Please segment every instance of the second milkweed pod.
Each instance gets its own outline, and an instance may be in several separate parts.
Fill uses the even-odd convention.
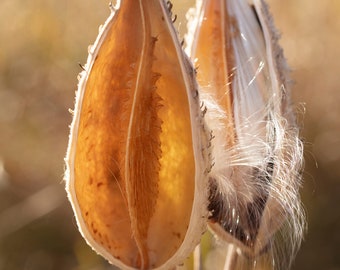
[[[91,247],[113,264],[123,269],[172,269],[187,257],[198,243],[206,226],[207,214],[207,185],[206,176],[209,166],[207,146],[210,132],[204,126],[193,69],[189,61],[183,53],[172,25],[170,5],[161,0],[123,0],[112,13],[100,31],[99,35],[94,45],[90,47],[88,60],[80,79],[66,160],[67,169],[65,175],[68,193],[81,233]]]
[[[212,155],[215,163],[210,174],[210,186],[209,209],[211,213],[209,228],[221,239],[236,246],[238,251],[255,260],[263,253],[270,253],[276,266],[286,269],[300,246],[304,227],[304,217],[299,195],[299,188],[301,180],[302,154],[302,144],[298,137],[298,130],[290,104],[287,80],[287,68],[267,6],[262,0],[197,0],[197,8],[188,12],[189,26],[189,33],[186,38],[187,45],[186,50],[197,67],[197,77],[201,92],[201,97],[207,107],[206,120],[214,135]],[[283,241],[277,241],[282,233]]]

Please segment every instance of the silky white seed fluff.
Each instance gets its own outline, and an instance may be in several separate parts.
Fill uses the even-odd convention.
[[[220,106],[211,93],[211,84],[201,85],[200,97],[208,109],[205,118],[214,136],[212,154],[214,165],[209,175],[217,186],[215,192],[220,200],[220,206],[225,213],[225,224],[231,236],[225,241],[233,244],[236,228],[255,219],[260,220],[251,256],[247,247],[243,247],[243,253],[256,262],[263,252],[270,254],[271,262],[274,269],[288,269],[300,246],[305,228],[305,216],[300,200],[299,190],[301,183],[301,173],[303,166],[303,145],[299,137],[299,132],[290,100],[288,68],[282,50],[278,44],[278,35],[265,2],[261,0],[226,0],[228,15],[236,21],[236,25],[231,25],[228,30],[234,33],[231,39],[233,52],[234,65],[230,83],[233,98],[232,102],[233,108],[232,115],[228,115],[225,109]],[[202,23],[206,1],[196,0],[196,7],[189,10],[187,14],[188,24],[188,33],[186,37],[186,52],[195,61],[194,49],[198,46],[195,34]],[[232,146],[226,144],[226,138],[231,129],[237,136],[235,142]],[[267,194],[265,205],[255,202],[256,198],[262,197]],[[226,126],[226,118],[232,119],[233,127]],[[249,204],[253,204],[251,214],[248,209]],[[254,6],[256,14],[250,5]],[[242,245],[237,248],[242,251]]]

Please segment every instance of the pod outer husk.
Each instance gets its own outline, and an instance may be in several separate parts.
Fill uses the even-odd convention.
[[[89,50],[89,55],[85,69],[80,75],[74,113],[66,159],[66,168],[65,177],[68,196],[74,211],[79,229],[87,242],[92,248],[113,264],[123,269],[170,269],[181,263],[193,251],[206,227],[207,214],[207,173],[210,169],[209,152],[209,132],[203,121],[193,67],[182,51],[172,24],[166,4],[160,0],[145,1],[123,0],[118,10],[113,10],[100,32],[94,44]]]

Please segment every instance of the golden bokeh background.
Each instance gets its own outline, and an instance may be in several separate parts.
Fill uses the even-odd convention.
[[[98,26],[104,22],[109,13],[107,0],[70,1],[40,0],[21,1],[17,0],[0,0],[0,270],[94,270],[109,269],[109,265],[88,248],[77,230],[74,218],[64,190],[63,176],[64,166],[63,160],[67,145],[71,116],[68,109],[73,107],[78,74],[81,70],[78,64],[86,62],[88,45],[93,42],[98,32]],[[340,91],[340,0],[313,1],[309,0],[269,0],[277,26],[282,34],[281,43],[292,70],[294,104],[299,114],[305,148],[306,165],[302,197],[307,212],[309,226],[307,235],[292,269],[340,270]],[[193,4],[192,0],[174,0],[174,13],[178,14],[177,26],[181,34],[185,32],[184,12]]]

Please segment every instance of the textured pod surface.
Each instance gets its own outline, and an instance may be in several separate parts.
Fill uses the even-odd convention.
[[[89,57],[79,83],[68,151],[66,159],[67,168],[66,175],[67,189],[76,217],[79,228],[88,244],[112,263],[124,269],[171,269],[184,260],[198,243],[205,228],[207,213],[205,173],[209,164],[205,161],[207,132],[204,128],[192,66],[183,54],[172,26],[170,6],[159,0],[122,0],[119,9],[113,11],[100,32],[95,44],[89,50]]]
[[[201,87],[201,95],[207,108],[207,122],[214,135],[212,155],[215,163],[210,174],[210,227],[217,237],[237,246],[239,252],[254,260],[263,253],[269,253],[276,268],[287,269],[300,244],[304,227],[303,212],[301,208],[299,193],[302,162],[302,145],[299,139],[294,115],[291,108],[287,78],[287,68],[268,9],[264,1],[258,0],[249,1],[243,0],[198,0],[196,8],[188,13],[189,21],[189,33],[186,38],[187,44],[186,50],[196,65],[198,82]],[[285,241],[275,241],[282,237]]]

